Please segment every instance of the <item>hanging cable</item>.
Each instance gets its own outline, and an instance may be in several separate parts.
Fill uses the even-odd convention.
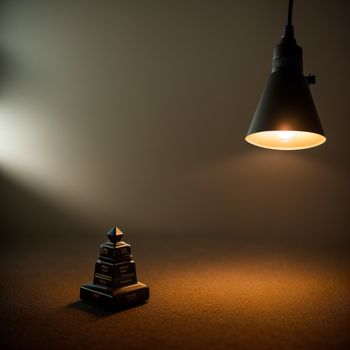
[[[287,24],[288,26],[292,26],[292,18],[293,4],[293,0],[289,0],[288,13],[288,20]]]

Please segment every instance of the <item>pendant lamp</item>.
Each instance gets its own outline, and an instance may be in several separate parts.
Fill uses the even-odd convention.
[[[315,76],[304,76],[303,71],[302,48],[298,46],[294,37],[294,30],[292,24],[292,20],[293,0],[289,0],[288,15],[288,21],[280,42],[273,50],[272,71],[264,89],[246,137],[246,141],[256,146],[278,150],[299,150],[318,146],[325,142],[326,138],[314,104],[310,90],[309,85],[315,83]]]

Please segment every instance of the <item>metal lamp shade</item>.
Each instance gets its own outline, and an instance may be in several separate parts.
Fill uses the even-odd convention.
[[[308,84],[315,84],[315,76],[310,76],[305,77],[303,74],[303,57],[302,48],[298,46],[294,36],[294,29],[292,23],[292,18],[293,0],[288,0],[288,17],[287,24],[284,28],[284,32],[279,43],[273,50],[272,67],[272,71],[264,90],[247,134],[246,141],[254,145],[261,147],[280,150],[296,150],[315,147],[325,142],[326,138],[314,104]]]
[[[257,146],[273,149],[282,150],[295,150],[309,148],[317,146],[325,142],[326,138],[314,104],[307,80],[301,72],[294,70],[285,70],[281,69],[271,73],[260,100],[246,137],[246,141]]]

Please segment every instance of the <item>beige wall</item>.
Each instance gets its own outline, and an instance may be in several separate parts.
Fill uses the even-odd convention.
[[[286,12],[286,0],[201,1],[10,1],[3,7],[0,30],[2,62],[0,92],[0,174],[4,229],[11,233],[24,228],[29,232],[63,226],[66,232],[75,232],[73,220],[103,230],[115,223],[136,234],[164,234],[185,233],[189,235],[228,234],[240,239],[303,240],[307,237],[316,242],[346,242],[350,233],[349,204],[350,117],[349,112],[349,5],[347,1],[295,1],[295,30],[298,43],[303,47],[305,73],[316,73],[318,83],[311,89],[329,141],[324,146],[311,150],[287,153],[254,148],[243,140],[270,69],[272,49],[280,37]]]

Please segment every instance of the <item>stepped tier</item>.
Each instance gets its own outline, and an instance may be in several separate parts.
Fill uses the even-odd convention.
[[[95,264],[95,268],[93,284],[85,284],[80,287],[80,298],[85,301],[94,303],[101,306],[112,308],[121,308],[145,302],[149,299],[149,288],[144,284],[137,281],[136,266],[131,254],[131,246],[121,240],[123,236],[123,232],[116,227],[110,230],[107,235],[111,242],[106,242],[100,245],[100,255]]]

